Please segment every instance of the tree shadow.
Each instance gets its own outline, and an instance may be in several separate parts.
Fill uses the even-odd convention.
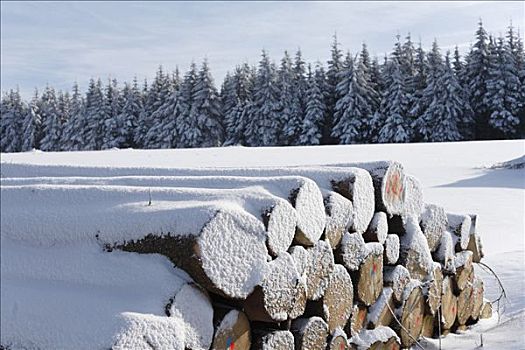
[[[502,188],[525,189],[525,169],[485,169],[483,174],[475,177],[461,180],[447,184],[436,186],[437,187],[462,187],[495,188]]]

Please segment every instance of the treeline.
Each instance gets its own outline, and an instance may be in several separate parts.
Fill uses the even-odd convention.
[[[226,75],[219,92],[215,85],[207,61],[198,68],[193,62],[182,78],[178,71],[167,73],[160,66],[152,83],[139,84],[136,79],[121,86],[113,79],[104,84],[100,79],[92,79],[84,96],[75,83],[71,92],[57,91],[49,85],[40,95],[37,91],[30,101],[24,101],[17,90],[4,92],[1,100],[0,147],[2,152],[28,151],[34,148],[49,151],[91,150],[116,148],[170,148],[209,147],[229,145],[264,146],[402,142],[428,142],[487,139],[506,139],[523,137],[525,121],[525,56],[521,36],[510,26],[504,36],[497,37],[489,36],[480,22],[471,50],[462,59],[456,47],[453,53],[442,54],[436,41],[427,53],[420,45],[414,45],[409,34],[402,42],[398,37],[390,56],[380,59],[371,57],[365,44],[357,55],[343,54],[335,37],[331,47],[331,58],[325,67],[322,63],[306,64],[300,50],[292,57],[286,52],[278,65],[263,51],[258,67],[242,64]]]

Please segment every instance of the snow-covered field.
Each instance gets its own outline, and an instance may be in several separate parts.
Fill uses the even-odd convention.
[[[484,262],[492,267],[501,278],[507,293],[507,303],[502,305],[502,317],[483,321],[461,336],[451,335],[442,340],[442,349],[476,349],[480,344],[481,333],[485,349],[525,349],[525,336],[522,330],[525,322],[525,169],[489,168],[494,164],[521,157],[525,152],[525,140],[453,143],[264,148],[229,147],[225,148],[170,150],[116,150],[85,152],[51,153],[34,152],[1,155],[1,177],[84,176],[149,175],[174,175],[170,168],[191,167],[271,166],[329,164],[392,159],[402,163],[408,173],[416,176],[422,182],[426,202],[442,205],[449,211],[461,213],[476,213],[480,216],[478,226],[483,238],[486,257]],[[167,260],[159,256],[140,256],[128,253],[103,254],[96,242],[89,241],[43,246],[39,243],[13,239],[2,232],[1,253],[1,344],[30,348],[110,348],[112,334],[138,314],[164,315],[163,305],[183,283],[185,276],[175,276]],[[497,282],[490,275],[480,271],[485,281],[487,298],[494,299],[500,294]],[[438,341],[424,341],[427,348],[438,348]],[[176,324],[163,326],[178,329]]]

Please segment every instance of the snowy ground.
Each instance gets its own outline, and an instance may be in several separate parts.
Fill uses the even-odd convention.
[[[447,143],[403,145],[369,145],[273,148],[249,148],[239,147],[206,149],[141,151],[137,150],[115,150],[92,152],[2,154],[1,177],[82,175],[97,176],[115,175],[124,171],[111,168],[158,168],[153,174],[170,175],[169,167],[252,166],[276,166],[314,164],[327,164],[392,159],[403,163],[408,173],[417,176],[424,187],[425,201],[438,204],[453,212],[475,213],[479,215],[479,230],[483,235],[486,257],[484,262],[490,265],[502,279],[508,298],[499,322],[496,318],[484,321],[460,337],[453,335],[442,340],[442,349],[476,349],[480,344],[481,333],[485,349],[525,349],[525,336],[522,330],[525,322],[525,219],[525,169],[513,169],[489,168],[494,164],[521,157],[525,152],[525,141],[498,141],[492,142]],[[25,292],[29,298],[39,298],[36,289],[55,288],[56,284],[67,283],[71,292],[90,293],[85,287],[96,288],[98,282],[80,273],[78,278],[68,277],[64,280],[58,280],[51,274],[19,275],[13,264],[31,263],[32,247],[25,247],[10,253],[13,244],[2,235],[2,299],[1,318],[2,343],[6,340],[6,331],[15,332],[8,321],[29,312],[43,322],[58,322],[52,305],[44,305],[34,310],[23,304],[4,304],[4,298]],[[162,315],[161,304],[175,287],[168,282],[170,272],[166,270],[167,262],[160,257],[130,256],[109,264],[115,271],[106,271],[108,279],[122,265],[135,264],[145,266],[138,276],[121,277],[122,281],[137,289],[123,293],[130,300],[143,298],[142,304],[126,304],[126,299],[116,302],[114,298],[120,279],[100,291],[105,302],[97,307],[109,315],[124,311],[138,312]],[[89,323],[89,319],[80,319],[78,324],[59,324],[65,329],[59,337],[79,338],[76,344],[84,344],[80,338],[96,334],[107,341],[109,330],[82,326]],[[94,247],[84,250],[86,265],[81,265],[79,258],[67,258],[67,252],[49,246],[50,253],[65,261],[71,259],[72,265],[65,270],[74,271],[75,261],[81,266],[90,266],[97,271],[104,262],[88,256]],[[488,299],[495,299],[499,294],[497,283],[490,275],[484,275]],[[85,294],[86,303],[73,303],[77,307],[93,307],[97,299]],[[147,287],[139,288],[138,278],[148,278]],[[55,296],[55,303],[73,298],[73,293],[67,297]],[[56,165],[48,168],[36,168],[23,164]],[[149,293],[160,301],[156,304],[144,298]],[[429,348],[437,348],[438,342],[432,341],[424,345]],[[40,339],[28,339],[28,347],[36,345]],[[103,167],[103,169],[81,169],[74,166]],[[70,311],[82,315],[82,308]],[[124,173],[134,173],[129,169]]]

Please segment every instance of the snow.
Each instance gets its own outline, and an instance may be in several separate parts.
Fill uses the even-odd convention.
[[[448,226],[449,230],[453,233],[458,237],[459,243],[462,249],[466,249],[468,245],[468,241],[470,237],[471,225],[471,218],[469,215],[465,215],[457,214],[447,213]]]
[[[383,212],[378,212],[374,214],[374,215],[369,225],[368,231],[374,232],[377,237],[377,241],[383,245],[387,237],[388,231],[388,222],[386,214]]]
[[[413,216],[420,219],[424,206],[424,196],[422,186],[419,180],[415,177],[410,175],[406,175],[405,180],[405,195],[404,216]]]
[[[424,279],[432,270],[433,262],[428,245],[427,241],[420,228],[418,219],[409,216],[405,225],[405,234],[400,237],[400,258],[402,261],[402,265],[406,266],[410,272],[412,278]]]
[[[172,168],[213,166],[222,167],[271,167],[296,166],[379,161],[389,159],[401,162],[406,172],[416,177],[421,182],[426,201],[443,207],[448,212],[475,213],[481,218],[476,230],[483,235],[485,254],[483,262],[492,267],[501,278],[507,292],[508,300],[499,325],[496,319],[483,321],[460,336],[450,335],[442,340],[442,349],[472,349],[479,345],[480,333],[484,334],[485,347],[505,350],[525,347],[521,329],[525,320],[524,267],[525,223],[523,219],[525,178],[524,169],[491,168],[492,165],[523,157],[525,140],[439,143],[363,145],[310,147],[260,148],[231,147],[203,149],[154,150],[115,150],[84,152],[28,152],[16,154],[1,154],[1,177],[70,176],[178,175],[186,175],[173,172]],[[115,315],[132,312],[163,317],[163,305],[174,292],[171,288],[161,287],[165,281],[173,282],[173,278],[164,279],[165,274],[173,274],[167,260],[158,256],[114,252],[110,254],[101,252],[96,242],[56,243],[53,247],[37,246],[24,241],[14,241],[2,227],[2,274],[1,343],[6,344],[18,342],[14,349],[33,344],[43,344],[42,348],[65,348],[68,343],[75,348],[111,347]],[[58,274],[66,266],[78,266],[73,271],[79,274],[93,274],[97,281],[104,280],[115,284],[96,291],[104,296],[94,300],[92,282],[68,282],[72,275],[66,275],[63,283],[58,284],[45,276],[41,279],[24,275],[47,265],[39,262],[24,265],[21,257],[19,265],[11,263],[24,247],[33,247],[36,261],[49,261],[49,273]],[[489,274],[483,274],[488,299],[494,300],[498,295],[497,281]],[[92,250],[94,256],[92,264],[79,264],[77,257]],[[115,278],[97,278],[98,274],[113,269]],[[26,272],[8,275],[3,271],[12,267]],[[117,289],[125,277],[130,279],[129,287]],[[63,305],[72,305],[73,314],[65,311]],[[24,332],[24,325],[32,326],[33,332]],[[146,272],[137,270],[147,265],[152,268]],[[424,344],[437,349],[437,343],[432,339],[433,344]],[[145,207],[147,195],[139,201]],[[133,273],[119,273],[133,267]],[[53,265],[55,254],[60,263]],[[154,300],[160,300],[158,304],[152,305]],[[32,219],[27,214],[23,220]],[[69,251],[69,256],[59,257]],[[145,296],[142,300],[136,294]],[[13,254],[7,255],[9,249]]]
[[[362,331],[350,339],[350,343],[356,344],[359,349],[366,349],[376,342],[381,342],[385,343],[391,338],[395,338],[398,342],[400,342],[399,338],[393,330],[389,327],[382,326],[378,326],[377,328],[370,330],[367,329]]]
[[[385,246],[384,256],[389,257],[388,261],[396,263],[399,258],[399,251],[400,245],[399,236],[395,234],[388,234],[385,241],[384,248]]]

